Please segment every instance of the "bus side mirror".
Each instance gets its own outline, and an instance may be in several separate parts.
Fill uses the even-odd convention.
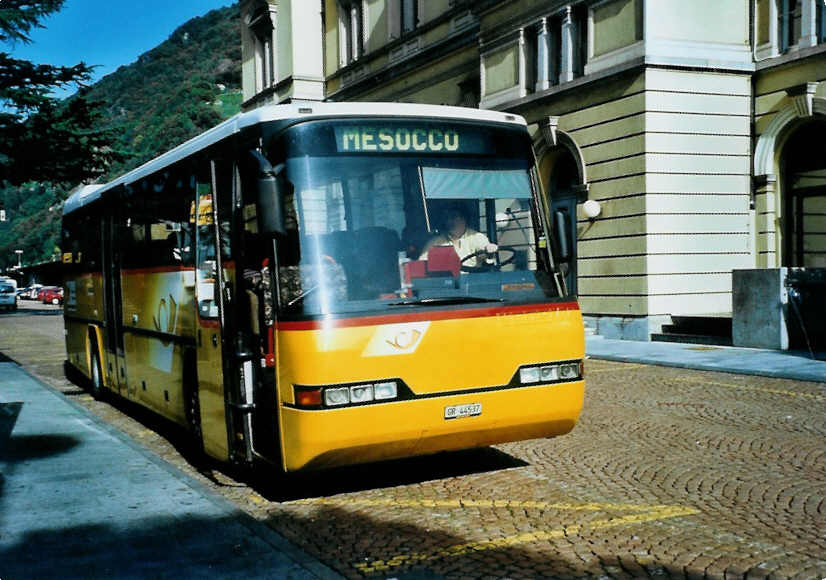
[[[251,149],[250,153],[254,160],[257,170],[256,191],[257,212],[258,216],[260,231],[266,234],[286,234],[284,215],[284,198],[289,186],[283,174],[285,165],[281,164],[273,168],[267,159],[257,151]]]
[[[259,222],[262,233],[271,234],[285,234],[283,198],[287,187],[286,181],[282,174],[273,175],[260,175],[257,181],[257,195]]]
[[[560,259],[563,261],[568,261],[571,257],[571,248],[572,242],[570,229],[568,223],[568,216],[567,212],[560,211],[556,211],[554,216],[555,220],[556,231],[558,239],[560,254]]]

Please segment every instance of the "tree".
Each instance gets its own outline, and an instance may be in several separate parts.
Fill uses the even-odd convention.
[[[111,130],[101,128],[103,103],[86,99],[84,87],[91,78],[93,68],[82,62],[70,67],[47,65],[14,58],[7,52],[0,52],[0,181],[18,185],[30,181],[74,184],[92,179],[104,173],[108,165],[122,156],[108,145],[115,138]],[[35,28],[42,28],[41,20],[61,8],[65,0],[3,0],[0,4],[0,44],[11,46],[18,42],[30,42],[29,33]],[[50,94],[55,89],[73,85],[80,89],[76,95],[63,102]]]

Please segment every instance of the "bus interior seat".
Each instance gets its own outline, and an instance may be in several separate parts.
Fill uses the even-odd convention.
[[[428,251],[428,258],[426,262],[427,276],[445,276],[449,275],[455,278],[459,276],[461,265],[461,261],[457,253],[452,245],[448,246],[433,246]]]

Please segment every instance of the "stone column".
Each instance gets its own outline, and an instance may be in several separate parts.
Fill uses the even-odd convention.
[[[519,29],[518,46],[518,76],[519,96],[524,98],[527,94],[527,60],[528,62],[527,46],[524,27]]]
[[[548,32],[548,27],[547,18],[541,18],[537,34],[537,53],[536,57],[537,67],[537,74],[535,90],[540,91],[547,89],[550,85],[550,40],[551,38]]]
[[[567,5],[562,12],[561,41],[561,61],[559,82],[562,83],[570,81],[574,79],[575,54],[575,24],[573,20],[573,9],[571,5]]]
[[[807,47],[816,45],[818,41],[817,12],[817,3],[824,0],[802,0],[801,13],[801,37],[799,43],[800,47]]]

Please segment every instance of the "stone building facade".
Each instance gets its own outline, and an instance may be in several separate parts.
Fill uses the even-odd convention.
[[[645,340],[672,316],[730,315],[732,308],[732,270],[786,266],[826,267],[826,64],[826,0],[446,0],[248,0],[243,3],[245,107],[299,99],[390,101],[460,105],[515,112],[528,120],[544,185],[557,209],[570,212],[576,237],[576,269],[570,276],[583,310],[601,334]],[[589,220],[582,210],[585,200],[599,201],[602,213]]]

